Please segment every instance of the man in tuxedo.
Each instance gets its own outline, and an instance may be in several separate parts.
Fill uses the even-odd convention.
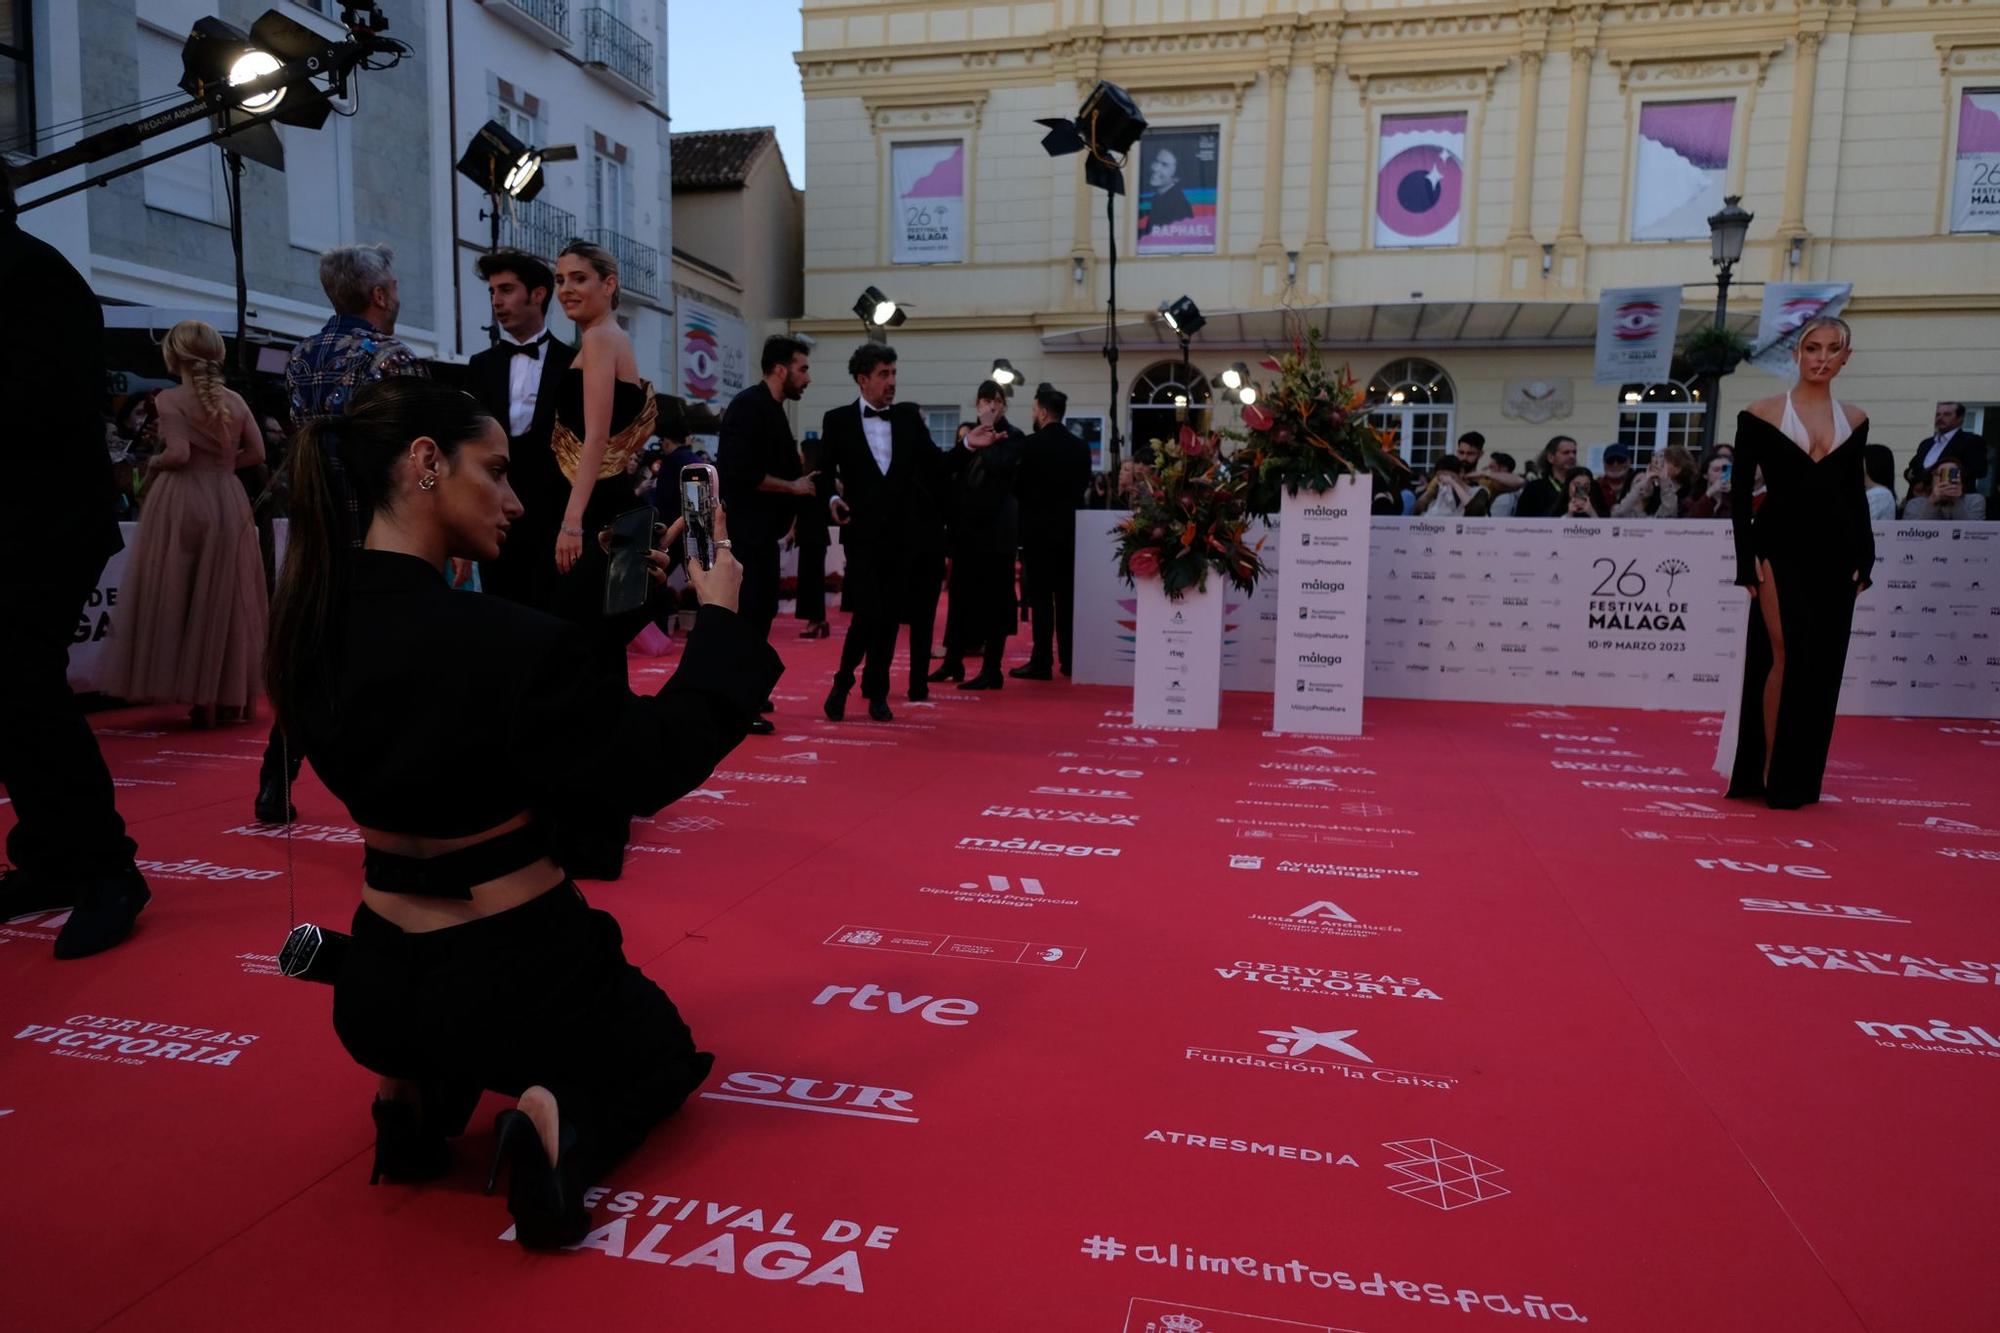
[[[16,317],[0,323],[0,375],[6,406],[0,452],[0,622],[0,775],[16,817],[5,843],[10,868],[0,875],[0,920],[30,913],[72,909],[53,946],[57,958],[75,959],[107,949],[124,939],[151,895],[116,805],[111,775],[67,680],[69,649],[106,561],[122,547],[112,474],[101,418],[105,368],[101,306],[86,282],[53,246],[19,229],[5,172],[0,170],[0,281]]]
[[[1020,468],[1022,434],[1004,415],[1006,392],[990,378],[974,394],[977,422],[943,461],[950,486],[951,601],[945,661],[932,680],[960,680],[960,689],[983,690],[1003,688],[1002,664],[1006,642],[1019,626],[1014,574],[1019,541],[1019,512],[1015,489]],[[963,656],[969,652],[982,658],[982,668],[968,680],[964,675]]]
[[[833,522],[841,529],[847,586],[852,595],[853,616],[825,710],[829,719],[840,721],[859,666],[861,688],[872,720],[892,721],[887,699],[899,621],[910,614],[911,590],[920,555],[936,549],[939,518],[937,483],[941,456],[916,405],[895,403],[897,351],[885,344],[867,341],[853,352],[847,368],[858,389],[858,400],[826,412],[822,428],[822,470],[817,481]]]
[[[1050,680],[1056,663],[1065,677],[1071,675],[1076,512],[1083,505],[1091,474],[1090,447],[1062,425],[1068,397],[1045,382],[1036,389],[1032,412],[1034,431],[1024,440],[1017,482],[1022,548],[1022,578],[1032,626],[1031,660],[1008,673],[1019,679]]]
[[[1921,493],[1912,495],[1905,508],[1905,518],[1919,520],[1980,520],[1986,518],[1986,497],[1976,489],[1987,465],[1987,443],[1980,435],[1964,430],[1965,408],[1961,402],[1941,402],[1936,405],[1933,436],[1919,444],[1906,476]]]
[[[799,503],[816,494],[814,477],[802,474],[801,456],[784,405],[799,399],[810,384],[809,351],[805,343],[785,335],[767,337],[760,355],[762,379],[735,395],[721,418],[717,454],[720,492],[735,557],[745,570],[739,598],[740,615],[766,643],[779,605],[780,544],[794,524]],[[761,716],[751,724],[751,734],[772,734],[775,725]],[[767,699],[764,712],[775,706]]]
[[[510,441],[509,481],[525,507],[497,558],[482,569],[482,587],[488,592],[546,610],[551,605],[555,572],[551,555],[571,487],[555,462],[550,446],[559,382],[574,360],[575,351],[546,330],[546,319],[555,281],[551,269],[538,258],[519,251],[497,251],[479,258],[475,271],[487,283],[499,340],[469,360],[472,394],[507,430]]]

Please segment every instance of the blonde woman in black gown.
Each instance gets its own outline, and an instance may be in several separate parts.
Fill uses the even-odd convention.
[[[1798,381],[1790,392],[1757,402],[1739,415],[1732,478],[1732,517],[1738,565],[1737,581],[1751,596],[1740,716],[1728,796],[1765,799],[1772,808],[1791,809],[1818,801],[1839,697],[1855,601],[1870,583],[1875,551],[1865,491],[1863,462],[1869,426],[1865,411],[1835,399],[1831,387],[1851,354],[1851,332],[1843,320],[1819,315],[1802,326],[1794,349]],[[1760,470],[1766,490],[1761,505],[1753,508],[1752,494]]]

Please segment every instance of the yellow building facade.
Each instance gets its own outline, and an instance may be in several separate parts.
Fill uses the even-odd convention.
[[[1079,157],[1049,158],[1038,118],[1070,115],[1100,78],[1127,88],[1151,124],[1129,161],[1116,215],[1120,420],[1130,435],[1158,434],[1160,402],[1214,394],[1219,424],[1235,420],[1215,381],[1231,362],[1256,360],[1302,320],[1325,332],[1328,355],[1377,385],[1385,416],[1419,463],[1474,428],[1495,448],[1530,456],[1551,433],[1652,446],[1698,429],[1700,405],[1682,385],[1596,385],[1591,350],[1600,288],[1684,284],[1684,326],[1711,316],[1716,293],[1705,214],[1727,194],[1756,214],[1730,303],[1732,327],[1754,325],[1763,281],[1852,282],[1857,353],[1839,388],[1875,418],[1874,438],[1908,457],[1939,399],[1964,399],[1994,435],[2000,414],[2000,0],[1632,0],[1628,3],[1251,0],[804,0],[799,65],[806,99],[805,314],[794,326],[822,340],[803,424],[849,395],[844,353],[864,332],[851,308],[871,284],[907,307],[909,321],[889,334],[901,353],[901,397],[925,404],[942,436],[997,357],[1070,393],[1072,416],[1105,416],[1113,401],[1102,346],[1110,265],[1104,193],[1085,187]],[[1158,307],[1186,294],[1209,316],[1184,371]],[[1747,366],[1721,384],[1722,439],[1741,405],[1784,384]]]

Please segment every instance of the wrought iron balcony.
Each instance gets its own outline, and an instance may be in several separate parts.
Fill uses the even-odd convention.
[[[663,296],[663,287],[659,251],[621,233],[605,229],[592,229],[588,234],[588,239],[612,252],[619,264],[619,280],[621,291],[657,303]]]
[[[496,16],[550,46],[566,46],[569,42],[569,0],[479,0]]]
[[[650,97],[654,92],[653,70],[654,54],[652,44],[604,8],[594,7],[582,10],[584,25],[584,63],[593,70],[615,77],[637,96]]]
[[[501,206],[501,224],[500,237],[503,247],[521,250],[549,261],[577,234],[575,215],[538,199],[525,202],[503,202]]]

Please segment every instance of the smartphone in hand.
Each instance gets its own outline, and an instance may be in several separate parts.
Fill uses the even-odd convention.
[[[603,612],[608,617],[622,615],[645,605],[652,593],[650,555],[664,529],[657,521],[658,514],[649,506],[628,511],[616,517],[606,531],[604,541],[608,558]]]
[[[717,470],[709,464],[694,463],[683,466],[679,479],[682,515],[685,522],[683,545],[686,560],[706,570],[713,568],[715,561],[715,521],[718,505]]]

